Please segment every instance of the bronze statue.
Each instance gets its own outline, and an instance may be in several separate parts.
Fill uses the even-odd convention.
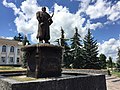
[[[42,11],[38,11],[36,14],[36,17],[39,23],[38,26],[38,32],[36,38],[39,39],[39,43],[43,43],[43,39],[45,42],[46,43],[51,43],[49,42],[50,36],[50,30],[49,26],[53,23],[52,18],[53,14],[51,17],[46,11],[46,8],[44,7],[42,7]]]

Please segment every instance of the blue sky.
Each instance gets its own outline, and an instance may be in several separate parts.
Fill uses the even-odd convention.
[[[0,37],[9,38],[11,38],[15,36],[19,32],[28,36],[28,37],[32,43],[37,43],[36,37],[37,29],[37,21],[35,15],[36,11],[41,10],[42,5],[47,7],[47,12],[51,14],[54,12],[53,20],[54,22],[51,26],[51,41],[52,43],[55,39],[60,37],[60,27],[62,26],[65,31],[66,38],[70,38],[73,35],[75,26],[76,27],[78,27],[80,36],[84,38],[88,28],[90,28],[93,35],[97,41],[99,46],[100,53],[102,53],[109,57],[110,56],[114,58],[115,60],[117,52],[117,47],[119,47],[120,45],[120,0],[1,0],[0,3],[0,30]]]

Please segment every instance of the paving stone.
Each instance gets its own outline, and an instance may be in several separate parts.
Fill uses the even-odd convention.
[[[106,76],[106,78],[107,90],[120,90],[120,78],[119,78],[115,76]]]

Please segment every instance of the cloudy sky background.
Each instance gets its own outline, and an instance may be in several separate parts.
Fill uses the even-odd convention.
[[[0,20],[1,18],[0,26],[1,24],[0,31],[0,36],[3,37],[7,38],[11,38],[19,33],[22,33],[28,36],[32,43],[37,43],[38,41],[36,40],[37,28],[38,23],[36,19],[35,13],[40,10],[42,6],[46,6],[47,7],[47,11],[51,16],[54,11],[53,21],[55,22],[51,25],[51,41],[52,43],[55,39],[60,37],[60,30],[61,26],[64,29],[66,38],[70,38],[72,37],[74,32],[74,28],[77,27],[82,38],[84,38],[85,34],[87,33],[87,29],[90,28],[93,35],[98,42],[99,48],[99,53],[104,53],[107,57],[111,56],[115,62],[117,56],[117,48],[120,47],[120,1],[118,0],[2,0],[0,6],[0,11],[4,11],[0,13]]]

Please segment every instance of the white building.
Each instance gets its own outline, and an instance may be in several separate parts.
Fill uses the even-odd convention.
[[[16,64],[21,64],[21,58],[20,60],[21,56],[21,49],[20,51],[21,45],[17,44],[20,42],[13,40],[12,40],[0,38],[0,65],[8,65],[12,64],[13,66],[13,64],[18,65]]]

